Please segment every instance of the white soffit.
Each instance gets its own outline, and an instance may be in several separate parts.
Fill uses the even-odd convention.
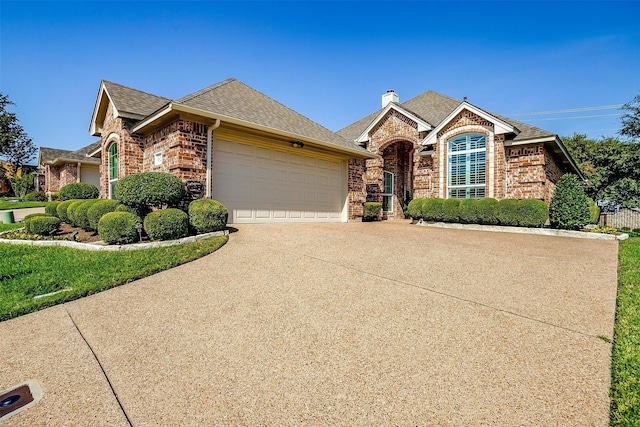
[[[465,101],[464,101],[446,117],[420,144],[423,145],[428,145],[435,144],[436,142],[438,132],[443,128],[460,113],[465,109],[494,124],[494,132],[496,135],[512,133],[519,134],[519,130],[508,123],[474,106]]]
[[[363,143],[369,140],[369,133],[381,119],[385,117],[388,112],[393,109],[411,119],[417,122],[418,126],[417,132],[428,131],[434,128],[430,124],[411,113],[405,110],[400,106],[396,104],[391,103],[386,106],[372,122],[360,135],[355,141],[357,143]]]

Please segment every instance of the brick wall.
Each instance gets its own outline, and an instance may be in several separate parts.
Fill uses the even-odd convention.
[[[549,150],[545,149],[545,166],[546,184],[545,201],[549,203],[557,185],[558,180],[562,177],[563,173],[564,174],[558,165],[555,158]]]
[[[348,219],[351,220],[361,219],[363,215],[363,204],[366,200],[366,188],[364,172],[365,166],[365,160],[350,158],[348,164]]]
[[[63,187],[68,184],[77,182],[78,173],[77,168],[77,164],[73,163],[69,163],[58,166],[48,165],[44,165],[44,175],[45,183],[44,192],[57,192]]]
[[[506,160],[506,187],[505,198],[511,198],[522,199],[529,198],[547,200],[547,191],[545,185],[547,180],[545,170],[545,150],[542,143],[532,145],[509,147],[505,150]]]

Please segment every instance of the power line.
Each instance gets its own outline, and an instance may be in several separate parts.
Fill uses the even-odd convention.
[[[618,116],[622,114],[620,113],[615,113],[613,114],[602,114],[598,115],[578,116],[565,117],[547,118],[535,118],[529,119],[526,121],[553,121],[560,120],[581,119],[590,118],[605,117]]]
[[[510,114],[506,115],[510,117],[519,116],[542,115],[554,114],[558,114],[576,112],[590,111],[603,110],[617,109],[621,108],[624,104],[616,104],[614,105],[597,106],[589,107],[575,108],[558,110],[554,110],[538,112],[522,113]]]

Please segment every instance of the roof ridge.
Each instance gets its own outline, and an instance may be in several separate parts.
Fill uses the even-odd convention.
[[[107,80],[103,79],[102,79],[101,83],[108,83],[112,85],[118,86],[126,89],[131,90],[153,96],[159,98],[165,99],[169,101],[171,101],[171,99],[166,97],[154,94],[127,86]]]
[[[213,90],[224,86],[235,81],[240,81],[235,78],[231,77],[224,80],[210,85],[204,88],[190,94],[184,96],[172,102],[178,103],[182,103],[187,102],[196,98],[204,94]]]
[[[423,92],[413,97],[402,103],[403,104],[411,101],[415,99],[428,93],[432,93],[439,96],[459,103],[463,102],[463,101],[441,93],[431,89],[428,90]]]

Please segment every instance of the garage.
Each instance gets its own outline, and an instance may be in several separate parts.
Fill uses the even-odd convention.
[[[346,195],[346,161],[316,156],[302,149],[295,152],[241,142],[236,142],[217,138],[214,144],[213,197],[223,203],[229,210],[229,223],[309,222],[342,222]]]

